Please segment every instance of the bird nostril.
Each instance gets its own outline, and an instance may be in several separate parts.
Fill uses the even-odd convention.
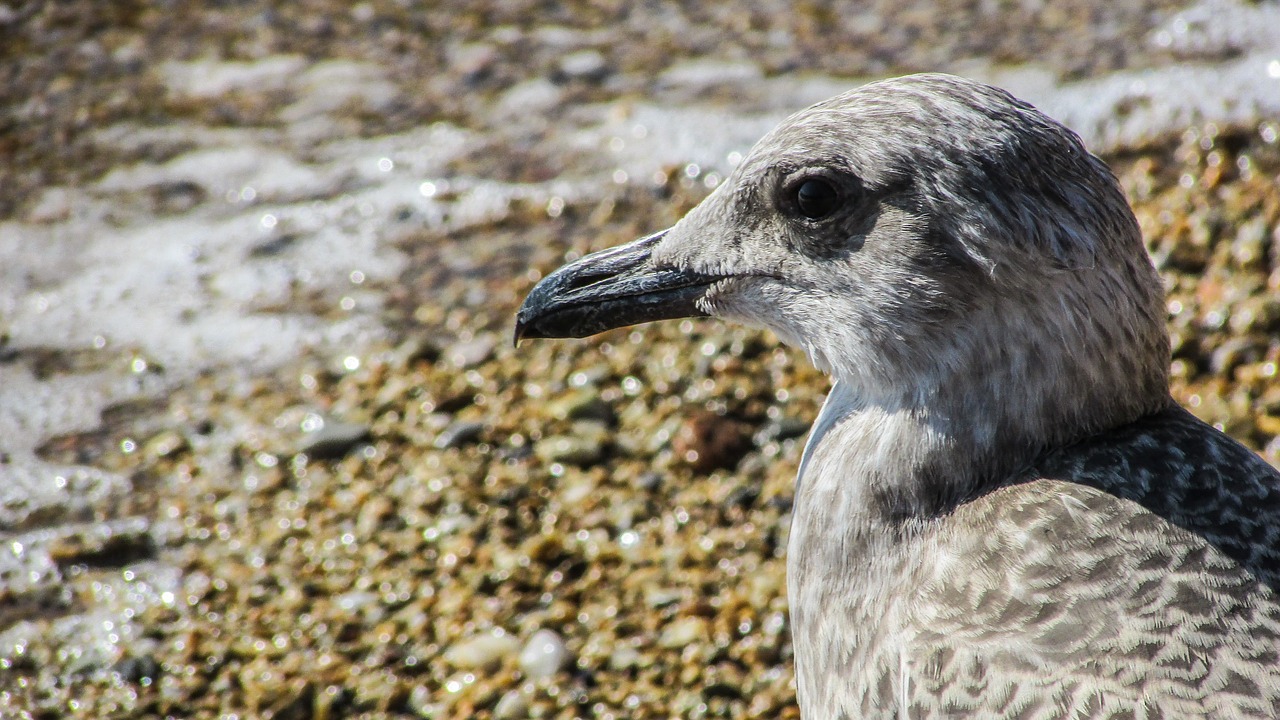
[[[558,270],[546,279],[562,291],[577,291],[604,282],[635,274],[642,274],[659,269],[676,269],[655,267],[650,251],[663,238],[666,230],[630,243],[590,254]]]
[[[569,275],[564,284],[564,289],[571,290],[575,290],[590,286],[602,281],[616,276],[617,274],[613,268],[602,267],[594,271],[590,271]]]

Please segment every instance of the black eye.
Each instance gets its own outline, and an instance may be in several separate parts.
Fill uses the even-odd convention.
[[[839,203],[839,196],[835,187],[825,179],[817,178],[808,178],[799,183],[794,190],[794,198],[796,206],[800,213],[807,218],[815,220],[826,217],[836,210]]]

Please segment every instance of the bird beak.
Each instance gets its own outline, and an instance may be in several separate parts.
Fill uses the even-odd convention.
[[[696,303],[719,277],[654,265],[651,252],[667,232],[663,231],[627,244],[591,254],[557,270],[538,283],[527,296],[517,314],[515,337],[517,343],[523,338],[549,338],[584,337],[619,327],[666,319],[707,316]]]

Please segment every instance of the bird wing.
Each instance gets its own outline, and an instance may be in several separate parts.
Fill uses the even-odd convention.
[[[902,693],[910,698],[909,717],[964,715],[999,718],[1189,717],[1280,718],[1280,474],[1251,452],[1180,410],[1171,410],[1101,438],[1056,451],[1027,480],[980,497],[941,521],[932,564],[922,567],[902,649]]]

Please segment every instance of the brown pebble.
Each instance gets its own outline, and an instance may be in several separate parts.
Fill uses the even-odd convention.
[[[678,457],[692,467],[696,472],[705,473],[718,469],[728,469],[735,466],[751,446],[751,426],[743,421],[718,415],[709,411],[702,411],[693,415],[682,423],[673,440],[673,447]]]

